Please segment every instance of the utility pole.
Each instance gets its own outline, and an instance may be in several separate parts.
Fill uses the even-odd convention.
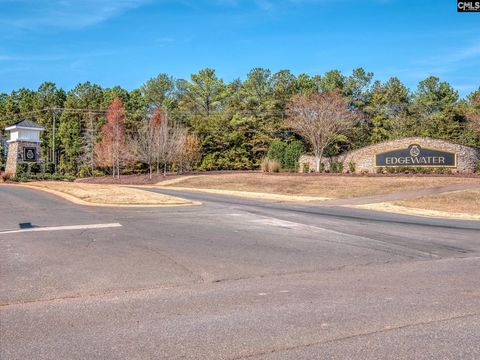
[[[55,147],[56,147],[56,122],[57,108],[53,108],[52,127],[52,161],[54,165],[54,171],[56,174],[57,170],[57,166],[56,151]]]

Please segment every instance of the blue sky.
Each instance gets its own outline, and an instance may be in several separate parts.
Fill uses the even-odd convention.
[[[364,67],[382,81],[396,75],[413,90],[418,81],[430,75],[436,75],[449,82],[464,96],[480,86],[480,13],[456,13],[456,0],[177,0],[0,0],[0,92],[8,92],[21,87],[36,88],[44,81],[52,81],[67,89],[88,80],[106,87],[118,85],[131,90],[161,72],[184,78],[204,67],[213,67],[225,81],[244,77],[252,67],[266,67],[274,71],[289,69],[294,73],[320,74],[334,68],[349,74],[354,67]]]

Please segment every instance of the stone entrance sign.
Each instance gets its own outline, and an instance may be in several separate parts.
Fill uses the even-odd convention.
[[[444,151],[436,149],[424,148],[417,144],[412,144],[407,148],[394,150],[375,154],[375,167],[396,167],[400,166],[427,167],[450,167],[455,168],[457,163],[456,158],[456,153]]]
[[[31,120],[22,120],[4,129],[10,132],[10,139],[7,141],[8,145],[8,151],[7,162],[5,172],[14,175],[16,172],[17,164],[22,162],[37,163],[42,163],[41,154],[41,150],[40,143],[41,145],[40,135],[44,128],[43,128]]]
[[[415,137],[395,140],[376,144],[330,158],[321,160],[325,169],[329,170],[333,163],[343,163],[343,172],[350,172],[353,167],[356,173],[375,173],[385,168],[399,167],[404,168],[448,168],[455,173],[470,173],[474,172],[477,164],[480,160],[480,149],[470,147],[441,140],[428,138]],[[315,161],[313,156],[307,156],[305,155],[300,158],[300,172],[304,171],[307,167],[311,172],[315,167]]]

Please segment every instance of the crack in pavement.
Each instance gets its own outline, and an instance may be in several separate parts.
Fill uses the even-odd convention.
[[[26,300],[0,304],[0,310],[4,308],[16,307],[26,305],[30,305],[46,303],[53,303],[66,301],[70,300],[74,300],[94,298],[101,298],[109,296],[119,296],[123,294],[135,293],[139,293],[148,291],[161,290],[166,290],[171,289],[180,288],[187,285],[181,284],[183,285],[162,286],[146,287],[142,288],[120,289],[109,290],[107,291],[84,294],[76,293],[78,294],[67,295],[63,296],[44,299],[40,299]]]
[[[167,255],[162,251],[148,246],[134,245],[138,248],[145,249],[149,251],[153,252],[163,257],[164,257],[176,265],[181,268],[186,272],[193,276],[197,281],[202,283],[206,282],[206,279],[200,274],[195,273],[194,271],[185,265],[176,260],[172,257],[169,255]]]
[[[139,288],[121,289],[115,289],[107,291],[82,294],[76,294],[50,298],[46,299],[38,299],[12,302],[8,303],[0,303],[0,309],[5,308],[24,305],[44,303],[50,303],[59,302],[65,300],[76,300],[84,298],[102,298],[108,296],[119,296],[123,294],[140,293],[149,291],[177,289],[186,288],[193,285],[204,284],[212,284],[225,283],[246,280],[250,280],[290,276],[306,274],[314,274],[318,272],[326,272],[341,271],[348,268],[363,267],[389,264],[391,260],[383,262],[371,262],[362,264],[352,265],[347,264],[337,267],[322,269],[302,271],[297,271],[281,273],[272,273],[260,275],[231,278],[218,279],[210,281],[194,282],[190,284],[184,284],[164,286],[156,286]],[[198,277],[202,278],[199,274]]]
[[[307,271],[303,271],[280,273],[272,273],[254,276],[246,277],[228,278],[202,282],[194,282],[187,284],[145,287],[141,288],[115,289],[106,291],[83,294],[78,293],[76,294],[50,298],[44,299],[38,299],[18,301],[7,303],[0,303],[0,310],[6,308],[46,303],[52,303],[73,300],[96,298],[102,298],[114,296],[119,296],[132,293],[140,293],[150,291],[175,290],[198,285],[210,285],[247,280],[264,279],[271,277],[285,277],[305,274],[305,275],[323,272],[329,272],[349,270],[349,271],[359,267],[379,266],[389,264],[393,260],[389,260],[384,262],[372,262],[354,265],[343,265],[336,267]],[[416,259],[413,263],[427,263],[439,261],[450,261],[454,260],[458,261],[471,260],[478,260],[480,257],[470,257],[466,258],[428,259]]]
[[[480,316],[480,312],[474,312],[450,317],[426,321],[422,321],[413,323],[390,327],[373,331],[354,334],[327,340],[321,340],[305,344],[301,344],[287,347],[258,352],[246,355],[232,357],[230,360],[235,360],[248,359],[281,352],[284,352],[306,348],[318,345],[325,345],[361,337],[365,337],[373,335],[395,331],[407,328],[411,328],[419,326],[434,324],[472,317]]]
[[[360,267],[377,266],[389,264],[394,262],[392,259],[387,261],[379,262],[371,261],[366,263],[354,264],[346,264],[334,267],[324,268],[321,269],[303,270],[288,272],[281,272],[264,274],[260,275],[240,277],[230,278],[217,279],[212,281],[212,283],[222,283],[234,281],[246,280],[263,279],[271,277],[282,277],[289,276],[293,275],[312,274],[323,272],[327,272],[340,271],[347,269],[352,269]],[[411,262],[429,261],[428,259],[416,259]],[[395,263],[403,263],[399,261]]]

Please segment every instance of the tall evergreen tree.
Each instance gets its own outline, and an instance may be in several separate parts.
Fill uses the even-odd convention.
[[[371,96],[369,102],[365,108],[369,121],[368,127],[369,139],[369,143],[374,143],[391,139],[397,137],[404,127],[404,124],[408,116],[408,110],[411,96],[409,90],[402,84],[398,78],[393,77],[383,84],[379,81],[375,81],[371,91]]]
[[[66,97],[65,90],[57,88],[55,83],[49,82],[43,82],[35,93],[34,102],[34,108],[37,112],[34,116],[37,123],[46,130],[42,132],[42,140],[43,158],[50,162],[53,162],[53,153],[54,145],[58,140],[54,138],[53,127],[57,128],[59,124],[58,123],[59,110],[58,109],[63,107]]]
[[[222,108],[223,102],[229,94],[227,86],[224,84],[223,80],[217,77],[214,69],[201,69],[197,74],[191,74],[191,81],[182,80],[178,80],[177,84],[179,89],[179,93],[180,103],[182,107],[193,115],[210,116]]]
[[[88,82],[77,85],[73,90],[68,92],[64,105],[65,109],[60,116],[60,124],[58,130],[58,136],[61,150],[60,163],[60,169],[65,172],[77,174],[80,168],[83,155],[83,149],[84,143],[82,141],[85,129],[85,116],[90,111],[101,111],[103,107],[103,89],[99,86]],[[99,121],[102,121],[100,117]]]
[[[461,133],[464,120],[455,112],[459,99],[458,92],[450,86],[447,82],[443,82],[437,77],[431,76],[420,82],[413,96],[413,100],[411,106],[412,120],[405,129],[404,135],[423,136],[443,139],[448,140],[459,141],[461,137]]]
[[[145,103],[150,109],[152,111],[157,108],[166,107],[168,102],[171,101],[175,94],[176,87],[175,86],[175,80],[170,76],[166,74],[162,73],[155,77],[148,80],[140,89],[142,95]]]

